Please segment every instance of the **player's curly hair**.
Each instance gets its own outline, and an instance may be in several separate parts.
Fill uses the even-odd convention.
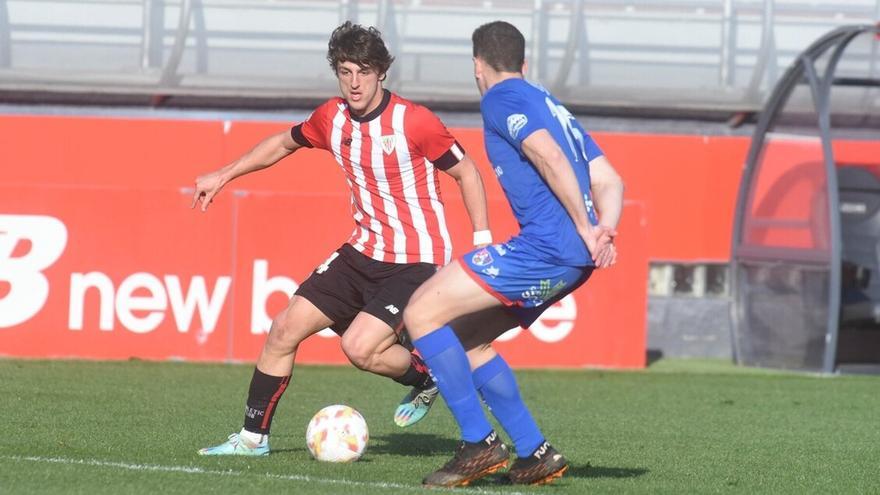
[[[525,51],[525,39],[521,32],[510,23],[502,21],[495,21],[480,26],[472,34],[473,50],[473,56],[481,59],[498,72],[520,72],[524,63]]]
[[[373,27],[366,28],[359,24],[353,24],[350,20],[335,29],[331,35],[328,45],[327,59],[334,73],[336,72],[339,64],[345,62],[352,62],[362,67],[369,67],[375,70],[383,79],[395,58],[388,51],[381,37],[381,33]]]

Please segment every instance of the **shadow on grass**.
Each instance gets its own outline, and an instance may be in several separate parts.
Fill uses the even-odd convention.
[[[306,455],[310,455],[304,438],[300,435],[281,433],[283,434],[273,434],[271,437],[271,444],[276,445],[281,444],[286,446],[286,448],[271,447],[270,455],[299,453],[305,453]]]
[[[373,437],[370,440],[369,452],[373,454],[386,454],[412,456],[426,456],[447,454],[452,455],[459,442],[451,438],[425,433],[392,433],[392,434]]]
[[[599,466],[594,466],[588,463],[579,466],[571,465],[565,476],[581,478],[633,478],[645,475],[650,470],[643,468],[623,468]]]
[[[284,453],[299,453],[301,452],[308,453],[308,450],[305,448],[284,448],[280,449],[272,448],[269,455],[276,455]]]
[[[593,466],[588,463],[580,466],[571,465],[563,477],[563,481],[566,478],[633,478],[646,474],[649,470],[642,468],[620,468]],[[506,470],[503,470],[472,483],[472,486],[511,485],[506,475]],[[556,482],[547,485],[551,487],[559,486]]]
[[[277,449],[273,448],[270,452],[270,456],[298,454],[305,456],[312,460],[314,462],[318,462],[313,460],[307,448],[296,448],[285,448]],[[357,462],[361,464],[367,464],[373,462],[369,455],[372,453],[372,449],[368,449],[366,453]]]
[[[447,454],[451,456],[458,444],[454,439],[426,433],[393,433],[391,434],[371,437],[366,452],[370,455],[384,454],[410,456],[427,456]],[[308,455],[308,451],[303,440],[302,446],[292,446],[285,448],[273,448],[270,453],[277,454],[304,453]],[[296,445],[293,435],[280,434],[274,437],[282,440],[289,445]]]

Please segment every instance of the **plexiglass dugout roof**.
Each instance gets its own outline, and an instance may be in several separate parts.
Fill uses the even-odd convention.
[[[838,369],[842,294],[849,302],[849,286],[842,286],[842,267],[853,255],[862,274],[878,263],[880,244],[871,247],[872,255],[860,258],[856,251],[874,239],[842,236],[842,212],[838,177],[855,171],[880,179],[880,27],[865,25],[840,27],[818,39],[795,59],[775,88],[761,114],[741,180],[733,236],[731,272],[733,348],[739,364],[831,373]],[[854,206],[850,211],[865,217],[845,217],[861,233],[877,206],[866,199],[863,206]],[[860,301],[866,309],[865,325],[880,322],[880,302]],[[870,282],[861,278],[852,288],[869,295]],[[880,273],[874,273],[875,283],[880,283]]]

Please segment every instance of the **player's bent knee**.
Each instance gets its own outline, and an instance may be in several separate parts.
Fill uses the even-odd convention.
[[[277,349],[290,351],[295,350],[298,346],[308,335],[305,331],[283,317],[283,313],[273,321],[266,341],[266,345]]]
[[[364,341],[354,336],[351,336],[347,333],[343,335],[341,345],[344,353],[353,365],[362,370],[370,371],[373,365],[375,356],[375,347]]]
[[[284,334],[276,329],[270,330],[270,332],[265,342],[264,347],[271,351],[278,353],[285,354],[296,351],[301,340],[300,339],[296,339]]]
[[[423,310],[416,306],[408,305],[404,312],[403,321],[404,319],[404,325],[412,339],[418,339],[438,326],[433,320],[430,314],[427,313],[427,309]]]
[[[417,316],[417,312],[413,308],[413,306],[409,305],[404,309],[403,316],[403,323],[405,328],[409,331],[411,336],[413,336],[413,329],[419,328],[418,327],[419,322]]]

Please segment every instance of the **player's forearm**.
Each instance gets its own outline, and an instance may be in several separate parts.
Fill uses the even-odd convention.
[[[577,178],[567,157],[551,135],[546,129],[539,129],[523,140],[522,147],[523,152],[559,200],[573,221],[578,233],[582,236],[589,234],[592,230],[587,211],[584,194],[579,185]]]
[[[225,167],[220,170],[225,183],[243,175],[266,168],[273,165],[296,150],[298,146],[289,136],[289,132],[283,132],[278,134],[270,136],[259,143],[252,149]]]
[[[624,185],[622,181],[618,180],[616,182],[597,185],[592,185],[592,193],[594,204],[599,214],[599,224],[614,229],[616,228],[622,214]]]
[[[469,156],[465,155],[458,163],[445,171],[449,175],[456,180],[473,227],[475,232],[488,231],[489,227],[487,206],[484,185],[478,169]]]
[[[463,201],[475,232],[489,230],[488,210],[485,191],[481,176],[476,166],[469,166],[456,180],[460,189]]]
[[[583,195],[576,177],[566,157],[560,153],[547,157],[542,157],[535,160],[535,166],[550,188],[572,219],[578,232],[583,236],[592,229],[589,219]]]
[[[623,180],[605,156],[599,156],[590,161],[591,190],[595,207],[599,214],[599,224],[614,229],[619,221],[622,212],[624,185]]]

